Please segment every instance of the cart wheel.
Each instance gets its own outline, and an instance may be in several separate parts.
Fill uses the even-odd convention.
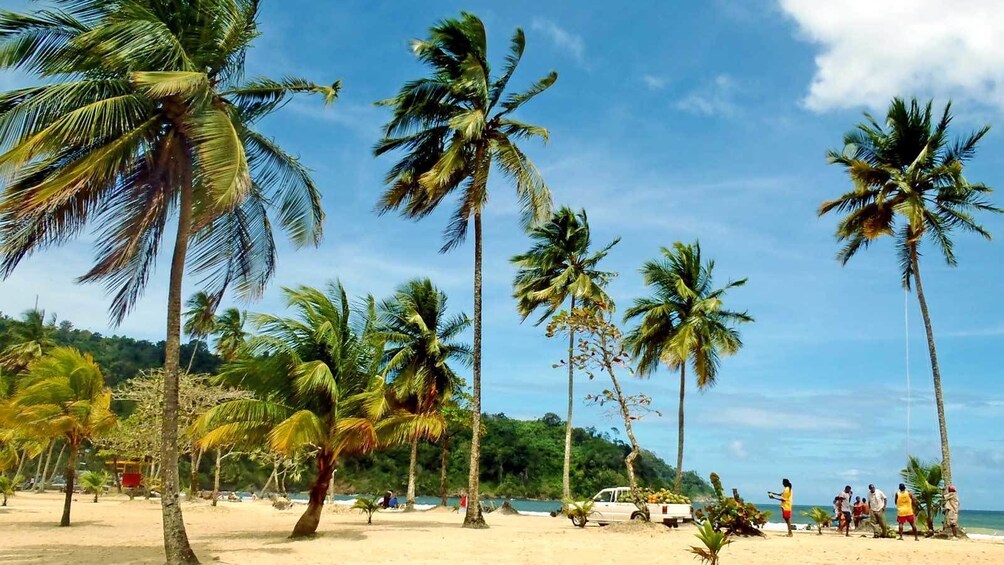
[[[572,516],[571,519],[572,523],[577,527],[584,527],[588,520],[584,517],[578,516]]]

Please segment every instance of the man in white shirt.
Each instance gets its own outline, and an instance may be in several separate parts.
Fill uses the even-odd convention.
[[[881,537],[887,536],[887,527],[885,519],[885,511],[887,504],[887,499],[885,494],[880,490],[876,488],[874,484],[870,484],[868,487],[870,493],[868,499],[872,517],[875,522],[881,527]],[[875,537],[880,537],[877,533]]]
[[[848,484],[838,496],[840,504],[841,520],[841,526],[838,526],[838,534],[841,527],[845,528],[845,535],[849,537],[850,526],[852,518],[852,490]]]

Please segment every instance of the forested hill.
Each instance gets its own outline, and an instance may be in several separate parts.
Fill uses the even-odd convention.
[[[565,423],[557,416],[549,413],[537,420],[518,420],[497,413],[481,419],[485,429],[481,447],[481,491],[491,496],[560,499],[564,446]],[[571,482],[576,497],[591,496],[603,488],[628,485],[624,460],[630,449],[626,443],[594,428],[574,428]],[[336,474],[336,485],[341,492],[380,492],[387,489],[404,492],[409,456],[407,445],[365,457],[344,461]],[[440,490],[441,450],[438,445],[421,445],[419,452],[420,471],[417,484],[419,495],[438,495]],[[672,488],[675,470],[650,451],[644,450],[635,463],[639,483],[644,486]],[[469,431],[448,454],[448,493],[453,494],[466,487],[470,437]],[[712,496],[711,486],[691,470],[683,475],[683,491],[693,498]]]
[[[57,321],[53,315],[46,317],[43,324],[32,324],[30,317],[26,315],[23,321],[4,314],[0,314],[0,351],[17,338],[19,333],[26,333],[32,337],[51,341],[56,345],[70,346],[92,355],[101,367],[107,384],[112,388],[136,375],[139,371],[162,366],[164,361],[164,341],[155,343],[123,336],[105,336],[97,332],[75,329],[70,321]],[[191,370],[199,373],[214,373],[220,365],[220,359],[209,352],[204,343],[194,341],[183,345],[181,349],[182,364],[186,367],[197,344],[199,349]]]
[[[517,420],[499,414],[487,415],[482,421],[485,427],[482,443],[482,493],[495,496],[557,499],[561,497],[561,478],[564,448],[564,422],[553,413],[536,420]],[[0,351],[12,344],[31,340],[43,343],[46,348],[58,345],[71,346],[92,355],[102,368],[108,385],[114,390],[143,370],[163,366],[164,344],[76,329],[67,321],[57,321],[51,316],[41,319],[27,314],[20,320],[0,313]],[[571,481],[576,497],[590,496],[602,488],[627,485],[624,458],[629,451],[629,446],[612,433],[591,428],[574,428]],[[409,447],[404,446],[376,452],[370,456],[341,460],[335,481],[338,491],[378,493],[388,489],[404,492],[407,481]],[[272,468],[242,457],[225,459],[222,470],[223,487],[230,489],[254,490],[263,486]],[[449,442],[447,453],[447,492],[453,494],[466,487],[471,431],[461,429]],[[442,444],[422,444],[419,450],[417,488],[419,495],[440,495]],[[652,452],[645,451],[634,464],[641,485],[659,488],[672,486],[675,471]],[[195,344],[200,346],[191,370],[198,373],[214,373],[222,362],[201,343],[192,342],[181,347],[182,365],[187,366]],[[305,488],[313,476],[313,470],[305,460],[284,472],[284,484],[290,491]],[[684,492],[692,497],[711,495],[711,487],[692,471],[684,474]],[[211,466],[208,458],[203,458],[200,470],[205,478],[203,484],[210,480]],[[187,476],[188,461],[182,459],[182,476]],[[116,401],[112,406],[117,412],[128,407]],[[87,462],[88,466],[101,464],[95,460]]]

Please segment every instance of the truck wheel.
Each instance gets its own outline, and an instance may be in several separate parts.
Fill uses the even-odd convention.
[[[644,513],[640,512],[636,512],[631,515],[631,520],[634,521],[640,521],[647,522],[648,520]]]
[[[586,517],[576,516],[572,516],[571,519],[572,523],[577,527],[584,527],[587,521]]]

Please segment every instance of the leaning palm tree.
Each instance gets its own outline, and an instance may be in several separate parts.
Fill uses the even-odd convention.
[[[949,103],[937,123],[933,122],[931,101],[923,106],[915,99],[909,104],[896,97],[889,106],[885,126],[866,114],[868,121],[844,136],[845,150],[828,152],[829,163],[844,166],[855,188],[836,199],[824,202],[819,209],[819,216],[832,212],[845,213],[838,224],[836,234],[838,241],[846,243],[836,256],[845,265],[861,248],[867,248],[873,240],[886,235],[895,237],[903,285],[908,291],[914,283],[924,323],[928,343],[941,441],[942,463],[946,484],[951,484],[951,461],[940,374],[932,323],[922,285],[919,262],[921,242],[926,238],[939,248],[949,265],[956,265],[952,233],[955,229],[976,233],[989,240],[991,234],[973,218],[973,213],[981,211],[1000,213],[1004,210],[993,206],[984,197],[993,190],[982,184],[970,183],[964,175],[964,166],[975,154],[977,145],[989,130],[989,125],[953,142],[949,139],[948,127],[952,118]]]
[[[235,308],[228,308],[220,315],[215,318],[214,325],[214,332],[216,336],[216,351],[226,362],[232,362],[236,360],[244,348],[247,336],[244,328],[246,317],[245,313]]]
[[[386,344],[384,372],[392,379],[391,387],[395,398],[395,404],[413,414],[441,420],[440,430],[445,430],[446,422],[443,418],[442,409],[462,382],[449,364],[453,360],[469,366],[472,351],[466,346],[453,340],[470,325],[470,319],[463,313],[448,318],[446,310],[447,296],[426,278],[412,280],[399,287],[392,298],[381,303],[379,329]],[[415,434],[410,440],[411,448],[407,491],[406,510],[414,510],[418,444],[421,437]],[[433,440],[439,439],[437,435],[424,437]]]
[[[288,307],[296,312],[296,317],[285,318],[266,314],[255,315],[252,320],[260,332],[248,342],[248,355],[227,366],[220,375],[221,382],[239,384],[256,398],[229,401],[210,409],[195,426],[203,433],[200,445],[205,448],[221,445],[257,447],[266,446],[274,453],[290,457],[304,450],[313,450],[317,473],[310,490],[307,508],[293,529],[291,537],[303,537],[316,532],[327,491],[338,458],[343,455],[365,454],[385,443],[399,441],[398,429],[429,433],[436,430],[417,430],[413,419],[391,412],[383,379],[378,372],[383,350],[382,339],[376,331],[376,307],[372,298],[367,300],[360,315],[354,312],[342,286],[335,282],[325,291],[304,287],[284,290]]]
[[[70,512],[79,448],[117,426],[117,419],[110,409],[111,391],[106,387],[100,369],[91,356],[67,347],[58,347],[30,366],[12,401],[16,414],[17,427],[26,430],[35,430],[37,434],[50,438],[63,437],[69,450],[65,472],[66,481],[64,505],[60,526],[70,526]]]
[[[514,296],[517,300],[517,309],[524,320],[537,310],[544,309],[535,326],[540,324],[555,313],[568,300],[570,304],[569,311],[575,311],[577,305],[593,303],[613,304],[603,287],[615,274],[598,270],[597,265],[620,239],[615,240],[598,252],[590,255],[590,230],[585,210],[575,213],[570,207],[561,207],[548,222],[527,231],[534,244],[527,253],[515,256],[510,261],[519,269],[514,279]],[[564,459],[562,480],[563,500],[571,500],[570,474],[574,388],[574,354],[575,332],[573,327],[569,332],[567,368],[568,372],[568,414],[566,424]]]
[[[445,233],[446,241],[441,250],[448,251],[464,241],[470,222],[474,225],[473,381],[472,438],[468,493],[471,500],[478,500],[480,470],[482,297],[482,215],[488,200],[488,174],[494,165],[515,183],[526,226],[546,221],[551,215],[551,194],[538,171],[515,142],[533,136],[547,141],[548,130],[513,119],[512,114],[525,103],[551,86],[558,76],[554,71],[532,85],[526,92],[506,94],[506,88],[523,55],[525,40],[522,30],[516,28],[502,74],[493,79],[488,65],[486,31],[481,20],[472,14],[462,13],[459,19],[445,19],[431,28],[429,38],[412,42],[413,53],[431,68],[430,76],[407,82],[397,96],[380,103],[393,109],[393,116],[386,126],[384,139],[375,146],[375,155],[398,151],[405,153],[386,175],[387,189],[377,207],[382,213],[398,209],[405,217],[419,219],[431,214],[450,193],[457,193],[458,203]],[[486,527],[478,504],[470,504],[464,522],[464,527]]]
[[[675,242],[673,249],[661,248],[662,258],[646,262],[641,270],[645,284],[652,288],[652,296],[636,300],[625,316],[625,320],[638,319],[638,324],[625,339],[632,356],[638,360],[638,375],[645,376],[653,374],[661,362],[680,373],[680,390],[678,420],[678,451],[674,489],[679,492],[682,486],[684,441],[684,407],[686,384],[686,370],[688,361],[696,377],[698,390],[705,390],[715,385],[721,356],[734,354],[743,346],[736,324],[754,321],[747,313],[724,309],[723,299],[728,290],[745,285],[746,279],[731,281],[724,287],[715,289],[712,281],[714,261],[702,262],[700,243],[686,244]]]
[[[271,228],[273,219],[289,233],[295,246],[318,243],[323,219],[319,195],[305,167],[253,127],[296,93],[318,93],[331,102],[340,85],[319,86],[299,78],[244,80],[244,57],[257,35],[258,0],[206,0],[196,4],[166,0],[53,0],[47,9],[28,14],[0,13],[0,69],[16,69],[35,74],[41,84],[0,94],[0,250],[0,276],[8,277],[25,256],[76,237],[88,224],[98,225],[97,263],[80,281],[105,283],[113,296],[110,315],[119,323],[139,299],[149,279],[166,229],[176,226],[169,278],[166,324],[162,507],[167,561],[195,563],[180,511],[176,436],[182,282],[186,266],[202,279],[200,285],[212,296],[220,296],[232,283],[243,297],[258,297],[271,277],[276,261]]]
[[[190,372],[199,348],[199,341],[205,339],[216,330],[215,317],[215,312],[219,302],[203,291],[199,291],[187,300],[185,304],[188,310],[183,313],[185,320],[182,330],[196,342],[186,372]]]

